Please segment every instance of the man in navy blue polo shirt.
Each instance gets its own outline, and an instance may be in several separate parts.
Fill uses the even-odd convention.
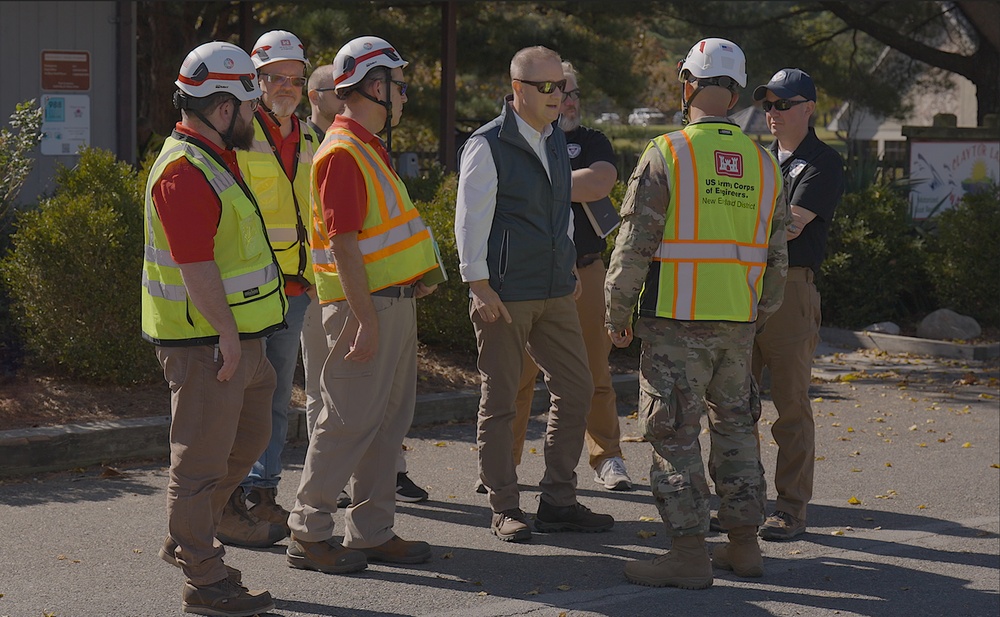
[[[768,517],[758,533],[764,540],[790,540],[806,531],[806,507],[812,495],[815,454],[815,426],[808,393],[813,355],[818,342],[821,319],[820,296],[813,281],[824,258],[829,225],[844,190],[843,160],[837,152],[819,139],[811,125],[816,106],[816,89],[812,78],[801,69],[785,68],[774,74],[768,84],[756,87],[753,100],[761,101],[770,131],[776,138],[771,148],[780,164],[793,220],[787,230],[789,267],[783,303],[756,338],[753,355],[753,373],[759,383],[764,365],[771,373],[771,395],[779,416],[770,429],[779,448],[774,479],[777,496],[775,511]]]

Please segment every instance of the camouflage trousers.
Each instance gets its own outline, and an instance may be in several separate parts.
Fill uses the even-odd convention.
[[[723,322],[687,322],[657,318],[639,318],[635,332],[642,340],[640,367],[639,426],[653,450],[649,484],[669,536],[702,535],[709,531],[710,492],[706,478],[699,438],[702,428],[701,417],[707,415],[711,448],[708,459],[708,469],[721,503],[718,516],[723,527],[760,526],[764,520],[766,489],[754,426],[760,415],[759,395],[750,370],[754,325]]]

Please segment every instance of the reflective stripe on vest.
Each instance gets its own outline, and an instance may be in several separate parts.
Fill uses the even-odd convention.
[[[254,118],[254,139],[249,151],[237,151],[237,159],[244,177],[257,199],[267,230],[267,236],[283,273],[290,276],[303,276],[311,283],[314,277],[308,244],[308,231],[311,214],[309,205],[310,173],[315,151],[312,129],[299,121],[299,137],[294,180],[289,179],[279,155],[270,140],[270,134],[265,127],[258,112]]]
[[[780,172],[774,159],[737,130],[713,124],[697,124],[657,138],[649,145],[659,149],[667,164],[670,198],[662,241],[654,256],[655,265],[643,291],[646,302],[640,301],[640,313],[682,320],[722,320],[742,322],[755,322],[758,301],[767,260],[771,223],[780,189]]]
[[[339,127],[331,127],[315,158],[317,166],[335,150],[342,150],[352,156],[364,178],[368,199],[367,211],[358,238],[358,246],[363,257],[370,292],[413,280],[437,266],[437,260],[430,234],[408,195],[405,185],[371,146],[362,142],[351,132]],[[312,252],[318,296],[323,303],[338,301],[345,298],[332,252],[317,186],[314,181],[312,188],[313,211]]]
[[[142,332],[145,339],[160,345],[209,344],[218,341],[218,333],[200,313],[189,298],[179,266],[170,255],[168,243],[152,198],[152,192],[166,167],[177,159],[184,158],[202,173],[222,204],[215,240],[215,262],[218,267],[224,292],[242,338],[263,336],[282,326],[286,304],[282,290],[283,282],[278,266],[267,242],[262,220],[253,199],[222,164],[206,152],[196,140],[171,136],[151,169],[146,189],[144,232],[146,239],[142,277]]]

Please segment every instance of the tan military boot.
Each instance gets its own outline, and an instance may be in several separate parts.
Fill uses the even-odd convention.
[[[260,548],[269,547],[286,537],[288,530],[287,526],[279,525],[263,520],[248,510],[244,499],[242,487],[237,487],[224,508],[222,516],[216,531],[216,538],[225,545]]]
[[[250,489],[246,496],[249,507],[249,511],[261,519],[271,523],[286,526],[289,512],[276,502],[276,488],[255,487]]]
[[[730,542],[715,549],[712,558],[715,566],[732,571],[739,577],[763,577],[763,560],[757,540],[757,528],[752,526],[742,526],[729,530],[728,535]]]
[[[657,587],[669,586],[687,589],[704,589],[710,587],[713,582],[711,562],[706,548],[704,535],[697,536],[674,536],[671,551],[652,560],[628,562],[625,567],[625,575],[630,582],[642,585]]]

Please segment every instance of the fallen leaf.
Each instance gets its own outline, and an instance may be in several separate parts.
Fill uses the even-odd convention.
[[[533,454],[537,454],[537,449],[533,447],[529,449],[529,453]]]
[[[927,444],[923,442],[922,442],[918,444],[918,447],[924,448],[927,447]]]
[[[995,398],[993,395],[985,393],[981,393],[979,396],[980,398],[985,399],[991,399]]]
[[[524,595],[530,595],[528,596],[534,595],[538,595],[540,590],[536,589],[528,592]]]
[[[837,422],[831,423],[831,426],[834,427],[840,427],[841,425],[841,423]]]
[[[837,536],[841,536],[845,535],[843,530],[836,530],[832,532],[831,531],[831,535]]]
[[[565,585],[561,585],[557,586],[557,589],[561,591],[568,591],[573,588],[572,587],[564,584]]]
[[[639,530],[636,535],[640,538],[647,539],[651,537],[656,536],[656,532],[653,531]]]
[[[925,509],[928,507],[925,505],[919,505],[918,504],[917,509]]]
[[[862,469],[858,468],[853,468],[852,467],[851,472],[862,472]]]
[[[853,496],[847,500],[849,504],[854,505],[860,505],[862,502],[855,496]]]
[[[437,447],[447,447],[448,444],[445,442],[436,442],[434,445]]]
[[[816,403],[823,402],[824,399],[822,397],[818,397],[814,399],[811,401]]]
[[[1000,469],[1000,464],[995,463],[991,465],[991,468]]]
[[[918,428],[918,426],[916,425],[911,425],[908,430],[912,431],[916,431]]]
[[[104,467],[99,477],[103,479],[112,478],[116,478],[123,477],[125,474],[114,468],[110,467]]]
[[[629,419],[637,419],[638,417],[638,412],[636,411],[626,416]]]
[[[640,516],[638,521],[645,522],[654,522],[657,520],[655,517],[647,516]]]
[[[144,551],[142,549],[138,548],[134,548],[132,552],[136,554],[140,554]]]
[[[826,460],[826,457],[824,456],[819,456],[815,457],[816,462],[817,461],[822,461]]]
[[[449,559],[453,558],[453,552],[448,552],[443,554],[442,554],[441,558],[444,559]]]
[[[874,521],[874,518],[872,517],[862,517],[863,520],[868,521]]]
[[[488,594],[488,592],[484,591],[480,591],[476,594],[480,596],[487,596]]]
[[[476,446],[470,446],[469,449],[471,451],[477,451],[478,449],[478,447]]]
[[[893,467],[892,466],[892,463],[887,461],[886,463],[885,461],[885,466],[889,468]]]
[[[971,448],[973,447],[971,443],[969,442],[965,442],[962,446],[962,448]]]

